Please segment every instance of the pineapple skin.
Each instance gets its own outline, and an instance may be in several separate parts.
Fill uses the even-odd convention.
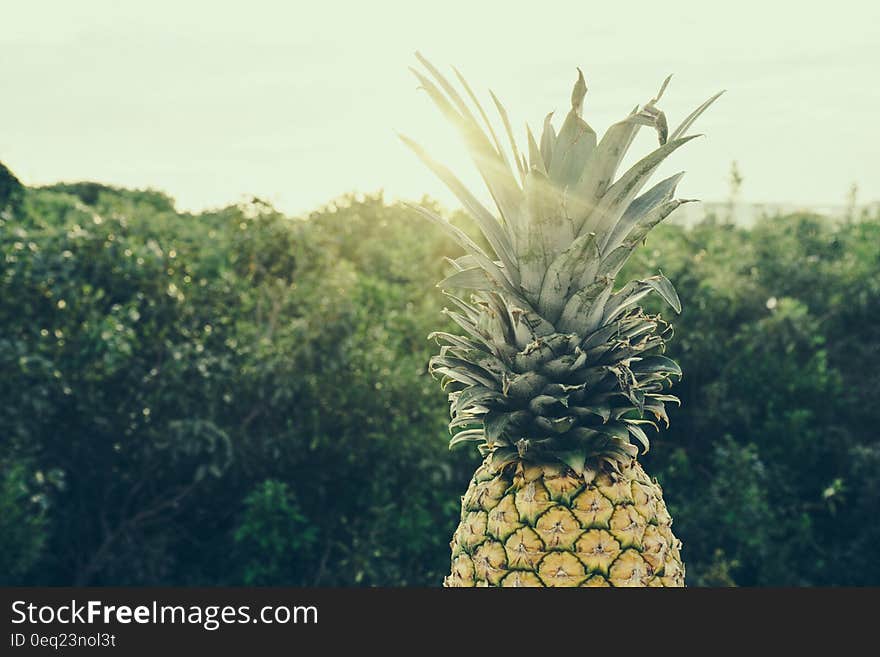
[[[461,519],[450,544],[452,549],[451,572],[444,580],[444,587],[684,587],[685,569],[680,555],[681,543],[671,531],[672,520],[664,502],[660,485],[650,479],[637,461],[617,473],[603,471],[578,477],[572,470],[551,465],[520,465],[493,472],[487,461],[476,471],[462,502]]]

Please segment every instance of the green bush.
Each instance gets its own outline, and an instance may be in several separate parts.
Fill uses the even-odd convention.
[[[240,522],[234,531],[233,538],[236,549],[236,561],[242,566],[241,581],[248,586],[282,585],[308,585],[312,576],[320,566],[314,556],[318,535],[316,527],[304,516],[293,492],[287,483],[275,480],[265,480],[244,498],[244,509]]]
[[[13,173],[4,165],[0,162],[0,212],[7,211],[17,210],[21,202],[24,189],[21,183]]]
[[[0,464],[0,535],[2,539],[0,546],[0,585],[13,585],[23,580],[43,556],[46,539],[47,497],[44,491],[49,482],[43,472],[29,473],[24,463]]]

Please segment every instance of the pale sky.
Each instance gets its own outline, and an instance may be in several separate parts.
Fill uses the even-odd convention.
[[[675,75],[660,105],[673,125],[717,89],[728,91],[694,128],[708,135],[674,154],[665,171],[687,170],[679,195],[719,201],[727,197],[730,162],[736,160],[744,177],[743,200],[814,204],[843,203],[850,185],[858,183],[860,201],[880,201],[880,87],[880,3],[872,1],[798,2],[684,0],[603,2],[534,1],[350,2],[188,1],[0,0],[0,159],[28,184],[84,179],[168,191],[184,209],[216,207],[256,194],[290,213],[305,213],[348,191],[369,192],[383,188],[389,198],[419,198],[424,192],[455,205],[440,184],[395,137],[403,131],[479,187],[460,144],[408,72],[417,48],[443,70],[455,64],[484,99],[491,87],[507,107],[519,138],[525,121],[538,128],[545,113],[555,108],[558,123],[565,115],[576,66],[583,68],[589,87],[583,117],[599,132],[654,95],[666,74]],[[657,142],[645,129],[634,147],[643,153]]]

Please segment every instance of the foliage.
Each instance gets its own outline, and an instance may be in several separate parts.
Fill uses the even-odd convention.
[[[0,585],[11,585],[20,581],[42,559],[46,535],[46,521],[47,497],[43,490],[49,483],[42,472],[32,474],[28,471],[26,463],[14,463],[8,464],[0,464],[0,534],[3,538],[0,553]]]
[[[261,483],[245,497],[242,518],[233,535],[236,552],[236,561],[242,564],[242,582],[248,586],[271,585],[281,585],[305,581],[305,574],[297,570],[306,566],[314,567],[313,552],[317,538],[317,530],[302,513],[294,493],[286,482],[270,479]]]
[[[736,583],[751,585],[855,585],[880,582],[880,568],[868,556],[867,542],[878,536],[873,523],[864,521],[880,508],[880,469],[868,474],[876,453],[880,410],[872,402],[878,386],[878,312],[880,297],[880,221],[876,217],[852,225],[810,215],[767,217],[750,231],[708,219],[690,231],[669,225],[643,251],[634,269],[654,270],[661,265],[686,303],[670,353],[680,361],[686,377],[677,390],[684,404],[671,416],[672,428],[662,434],[648,466],[662,481],[670,498],[693,584],[719,583],[709,572],[727,571]]]
[[[424,336],[447,325],[435,285],[456,247],[405,207],[375,197],[342,199],[301,220],[285,217],[260,200],[197,215],[177,212],[162,193],[78,183],[48,188],[16,188],[17,200],[0,215],[0,470],[0,569],[11,583],[146,584],[437,585],[448,567],[448,542],[468,479],[479,458],[473,452],[446,450],[446,401],[425,368],[434,347]],[[872,556],[880,534],[873,517],[880,504],[880,409],[873,403],[880,381],[880,217],[845,224],[807,214],[768,218],[749,231],[709,218],[692,229],[662,226],[626,270],[634,276],[662,271],[675,283],[685,306],[669,351],[685,371],[671,428],[655,437],[644,466],[661,480],[682,541],[691,585],[880,584],[880,566]]]
[[[4,165],[0,162],[0,211],[10,208],[17,208],[20,202],[23,191],[23,187],[15,175]]]

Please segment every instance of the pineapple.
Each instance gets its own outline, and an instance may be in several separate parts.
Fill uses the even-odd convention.
[[[449,587],[683,586],[685,569],[660,486],[645,473],[636,457],[650,447],[646,428],[668,423],[666,404],[679,402],[667,389],[682,375],[677,363],[662,354],[672,328],[658,315],[646,314],[638,302],[654,292],[680,313],[680,301],[671,283],[661,274],[619,285],[614,280],[629,256],[650,230],[686,201],[672,198],[682,174],[672,176],[638,194],[665,157],[695,137],[685,133],[720,93],[703,103],[672,132],[657,105],[669,81],[668,77],[655,97],[609,128],[601,140],[581,116],[587,86],[580,69],[571,96],[571,108],[557,134],[548,115],[539,141],[527,128],[527,156],[519,152],[503,105],[492,95],[509,143],[507,153],[472,90],[457,70],[456,77],[474,109],[439,71],[417,53],[426,73],[414,70],[422,88],[462,134],[498,211],[494,215],[445,167],[431,159],[417,144],[403,136],[405,143],[456,194],[481,231],[488,249],[427,208],[413,206],[463,247],[464,255],[449,261],[454,272],[440,283],[455,309],[443,311],[462,329],[460,334],[440,332],[430,335],[441,345],[429,368],[449,393],[451,446],[474,441],[484,458],[462,499],[461,518],[452,540],[451,572],[443,583]],[[660,145],[617,178],[616,171],[641,126],[655,129]]]

